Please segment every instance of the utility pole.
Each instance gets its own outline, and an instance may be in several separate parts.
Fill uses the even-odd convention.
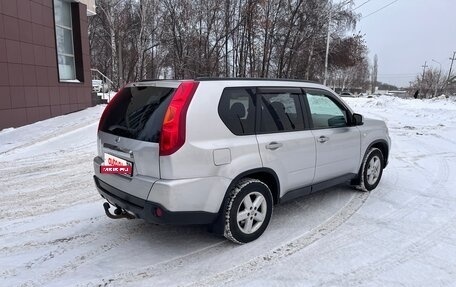
[[[327,81],[328,65],[330,39],[330,35],[331,31],[330,29],[333,13],[333,4],[332,0],[330,1],[329,2],[329,11],[328,26],[326,38],[326,44],[325,61],[325,65],[324,76],[323,85],[326,85]],[[342,3],[341,4],[340,2],[338,7],[342,8],[346,5],[352,3],[353,0],[348,0]]]
[[[426,63],[422,66],[423,70],[422,81],[424,81],[425,73],[425,71],[428,66],[427,65],[427,61],[424,62]]]
[[[420,87],[420,89],[423,93],[423,88],[425,73],[427,66],[428,68],[427,63],[427,62],[426,60],[423,66],[422,65],[423,71]],[[420,98],[422,98],[421,96]]]
[[[448,59],[452,60],[451,61],[451,63],[448,76],[447,80],[447,84],[450,79],[452,70],[453,64],[456,59],[456,51],[454,52],[453,53],[453,57]]]
[[[328,64],[329,52],[329,47],[330,33],[330,29],[332,18],[332,2],[333,1],[329,2],[329,15],[327,33],[326,46],[325,61],[325,65],[324,76],[323,85],[326,85],[327,77]]]

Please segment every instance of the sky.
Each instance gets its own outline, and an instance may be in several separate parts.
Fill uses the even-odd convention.
[[[369,50],[369,55],[372,63],[375,54],[378,54],[378,80],[401,87],[408,87],[410,81],[414,80],[418,74],[422,74],[425,61],[429,67],[440,69],[441,64],[442,71],[447,73],[451,63],[450,59],[456,49],[456,0],[399,0],[386,8],[372,15],[367,15],[385,6],[395,0],[355,0],[353,6],[356,12],[361,13],[362,17],[355,30],[364,34]],[[456,70],[456,60],[452,69]]]

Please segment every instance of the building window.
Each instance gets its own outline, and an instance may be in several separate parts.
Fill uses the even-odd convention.
[[[75,56],[73,40],[73,31],[72,14],[71,3],[63,0],[54,0],[54,10],[56,38],[58,64],[59,78],[62,81],[68,81],[77,80],[75,62]]]

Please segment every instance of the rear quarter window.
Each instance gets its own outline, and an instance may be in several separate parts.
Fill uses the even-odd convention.
[[[160,135],[163,119],[168,106],[171,100],[175,88],[155,87],[146,87],[130,87],[122,89],[116,96],[108,106],[106,112],[106,117],[100,128],[101,131],[115,135],[132,139],[158,143]]]
[[[220,118],[231,132],[236,135],[251,135],[255,134],[255,113],[254,88],[225,88],[222,94],[218,109]]]

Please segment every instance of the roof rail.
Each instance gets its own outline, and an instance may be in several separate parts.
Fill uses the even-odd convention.
[[[142,82],[157,81],[174,81],[174,79],[160,79],[157,78],[153,79],[143,79],[136,82]]]
[[[238,77],[240,78],[232,77],[198,77],[194,79],[200,81],[223,81],[230,80],[251,81],[283,81],[296,82],[317,83],[318,85],[318,82],[306,80],[298,79],[275,78],[254,78]]]
[[[320,84],[319,82],[307,80],[297,79],[275,78],[258,78],[236,77],[195,77],[193,80],[200,81],[279,81],[296,82],[300,82],[311,83]],[[182,81],[187,80],[185,79],[143,79],[136,82],[140,82],[159,81]],[[186,79],[188,80],[192,80],[193,79]]]

